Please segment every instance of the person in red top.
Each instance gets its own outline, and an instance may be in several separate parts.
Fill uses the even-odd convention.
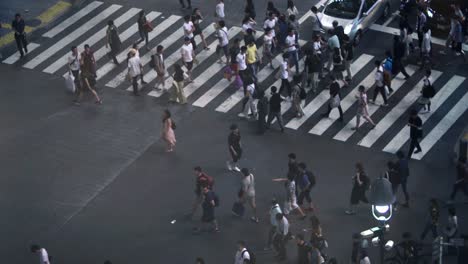
[[[214,182],[213,178],[209,176],[203,172],[201,167],[197,165],[194,169],[194,172],[196,176],[196,186],[195,191],[196,197],[189,217],[193,217],[197,210],[200,205],[202,204],[203,200],[202,189],[206,186],[211,190],[212,190]]]

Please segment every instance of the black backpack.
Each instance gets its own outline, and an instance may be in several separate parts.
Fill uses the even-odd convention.
[[[245,251],[242,251],[241,255],[243,258],[244,253],[247,252],[249,253],[250,259],[251,260],[247,261],[247,263],[252,264],[256,264],[256,258],[254,254],[252,253],[253,252],[247,249],[243,250]]]
[[[155,68],[156,67],[155,60],[155,55],[151,55],[150,59],[151,58],[149,62],[149,66],[152,68]]]

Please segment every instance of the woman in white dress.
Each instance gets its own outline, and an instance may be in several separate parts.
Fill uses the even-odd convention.
[[[356,125],[353,129],[353,130],[357,130],[359,128],[360,124],[360,118],[362,117],[366,120],[371,124],[372,124],[373,128],[376,126],[372,119],[370,118],[368,108],[367,96],[365,88],[362,84],[358,88],[358,92],[360,92],[356,96],[358,103],[357,113],[356,118]]]

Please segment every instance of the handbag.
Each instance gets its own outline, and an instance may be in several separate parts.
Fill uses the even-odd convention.
[[[71,93],[75,93],[76,89],[75,83],[75,79],[72,73],[70,71],[69,74],[64,77],[65,79],[65,84],[67,91]]]
[[[151,23],[152,22],[146,21],[143,25],[144,28],[146,32],[152,32],[154,28]]]
[[[229,81],[231,81],[232,74],[232,70],[231,70],[230,66],[225,66],[224,71],[224,78],[228,80]]]
[[[385,94],[388,96],[390,93],[389,89],[387,85],[384,85]]]
[[[237,87],[239,89],[243,87],[243,82],[240,76],[241,75],[236,75],[235,82],[235,84]]]
[[[335,108],[339,106],[340,106],[340,98],[338,94],[337,93],[334,97],[330,98],[330,106],[331,108]]]

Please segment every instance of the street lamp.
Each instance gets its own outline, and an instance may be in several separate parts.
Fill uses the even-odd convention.
[[[369,198],[372,205],[372,214],[376,220],[378,220],[383,232],[379,232],[378,236],[378,240],[376,240],[380,246],[380,260],[381,264],[385,263],[384,262],[384,257],[385,245],[384,234],[386,229],[387,231],[389,226],[384,223],[392,218],[392,206],[395,201],[395,196],[394,196],[391,184],[388,179],[382,177],[378,177],[371,185],[370,194]]]

